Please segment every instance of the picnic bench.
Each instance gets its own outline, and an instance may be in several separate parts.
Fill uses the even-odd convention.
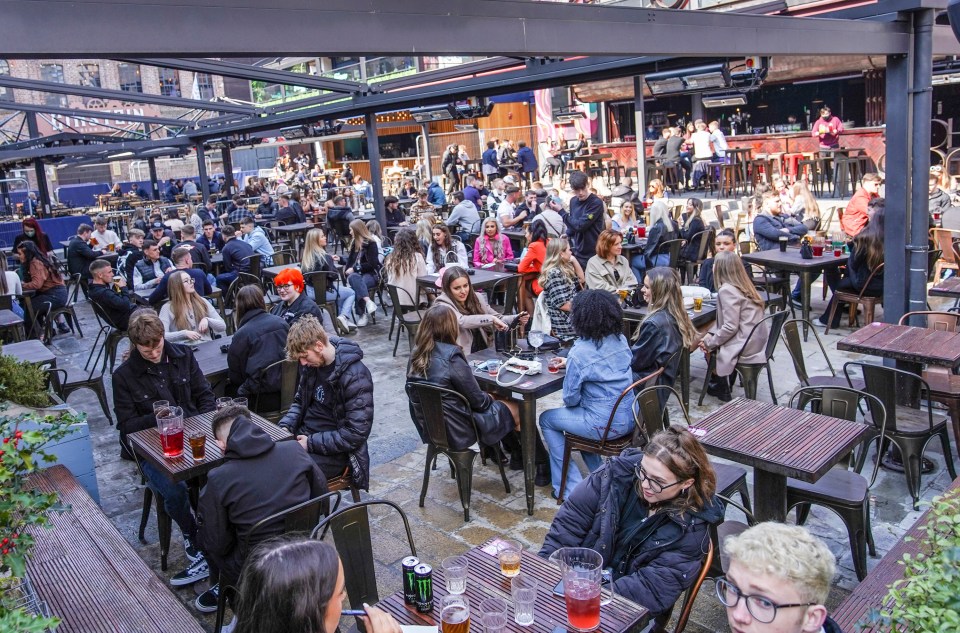
[[[47,602],[53,615],[63,620],[57,629],[58,633],[113,633],[117,631],[137,631],[145,633],[202,633],[203,629],[195,618],[170,591],[164,579],[157,576],[143,561],[66,468],[58,465],[31,476],[31,484],[45,492],[56,492],[62,503],[71,506],[68,512],[51,514],[51,530],[40,528],[32,531],[37,544],[28,565],[30,577],[40,599]]]

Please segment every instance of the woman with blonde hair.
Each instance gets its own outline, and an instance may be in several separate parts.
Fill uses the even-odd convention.
[[[193,278],[183,270],[171,273],[168,283],[169,301],[161,308],[159,316],[164,326],[166,340],[172,342],[184,342],[212,340],[214,334],[223,334],[226,329],[226,324],[211,304],[196,293]]]
[[[738,362],[751,363],[762,363],[766,361],[765,352],[768,335],[764,324],[751,338],[751,331],[764,319],[764,302],[757,291],[736,254],[731,252],[721,252],[714,258],[713,271],[715,283],[718,289],[716,322],[700,343],[700,349],[709,354],[716,354],[715,373],[706,392],[725,402],[732,399],[730,390],[735,377],[735,367]]]
[[[573,299],[583,287],[579,282],[572,252],[568,240],[557,238],[547,243],[546,256],[540,273],[539,284],[543,290],[545,303],[549,314],[553,335],[565,343],[576,339],[576,334],[570,321],[570,314]]]
[[[422,253],[426,254],[433,240],[433,228],[436,224],[436,215],[432,212],[424,212],[419,215],[415,227],[416,235],[420,243]]]
[[[501,264],[506,260],[512,260],[514,256],[510,240],[500,232],[498,221],[494,218],[488,218],[483,221],[483,229],[481,234],[474,243],[473,256],[473,266],[479,267],[489,264]]]
[[[633,202],[627,201],[622,203],[618,214],[613,217],[613,229],[621,232],[630,229],[634,229],[641,223],[637,215],[635,206]]]
[[[819,226],[821,215],[819,206],[814,196],[805,182],[799,179],[793,186],[792,190],[793,198],[793,203],[790,209],[790,215],[802,223],[811,231],[816,230]],[[819,227],[825,231],[829,231],[829,227]]]
[[[679,275],[677,270],[664,267],[655,267],[648,272],[641,288],[644,300],[648,303],[648,311],[634,338],[632,348],[633,358],[631,366],[636,381],[655,372],[662,367],[666,369],[656,384],[674,386],[680,359],[678,351],[682,349],[692,350],[699,341],[700,336],[684,308]]]
[[[646,269],[658,266],[669,266],[669,252],[663,252],[659,249],[663,243],[678,238],[678,229],[671,216],[670,210],[661,198],[656,198],[649,208],[650,219],[647,228],[647,241],[643,250],[632,257],[631,266],[638,281],[642,282]]]
[[[376,312],[377,308],[375,303],[369,296],[370,290],[378,287],[380,280],[380,273],[382,266],[379,255],[378,241],[370,234],[363,220],[355,219],[349,225],[352,243],[345,268],[348,283],[360,300],[355,302],[355,311],[357,315],[354,321],[358,327],[366,327],[368,320],[368,315]]]

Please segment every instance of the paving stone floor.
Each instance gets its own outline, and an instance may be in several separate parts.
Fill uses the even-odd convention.
[[[512,491],[506,495],[495,466],[476,464],[471,521],[464,523],[455,485],[443,463],[431,474],[429,493],[423,508],[418,507],[425,452],[410,421],[403,385],[407,355],[407,341],[401,341],[397,357],[392,356],[393,343],[387,340],[389,321],[381,311],[376,324],[363,329],[354,337],[361,343],[375,382],[375,422],[369,445],[373,465],[369,497],[392,500],[401,506],[409,518],[418,553],[423,560],[438,563],[444,557],[464,551],[497,534],[519,539],[529,550],[538,550],[557,508],[546,487],[538,489],[534,516],[526,516],[521,472],[508,473]],[[143,495],[133,464],[119,460],[116,429],[110,427],[91,392],[80,392],[72,396],[69,403],[88,414],[96,453],[97,476],[103,509],[124,536],[161,578],[167,579],[185,566],[186,560],[175,534],[168,571],[160,571],[155,518],[151,518],[145,545],[136,539]],[[884,554],[920,514],[911,508],[903,475],[881,470],[872,492],[872,525],[879,553]],[[382,596],[400,588],[399,562],[406,552],[402,527],[396,516],[377,511],[373,515],[378,584]],[[836,605],[856,584],[845,528],[830,512],[814,508],[808,523],[810,529],[825,539],[838,559],[839,571],[829,602]],[[96,332],[96,322],[87,304],[80,304],[79,312],[86,336],[81,339],[60,335],[53,342],[60,366],[82,367]],[[713,582],[706,581],[687,629],[693,632],[726,631],[725,615],[713,595]],[[777,396],[783,404],[798,382],[788,355],[782,347],[776,353],[772,368]],[[923,498],[929,500],[949,484],[938,443],[931,443],[927,453],[937,465],[934,473],[923,478]],[[721,404],[709,395],[702,406],[695,405],[706,364],[699,354],[693,358],[692,418],[696,420]],[[845,326],[822,338],[836,368],[856,356],[836,351],[835,342],[851,331]],[[809,372],[816,373],[826,365],[812,341],[804,346]],[[191,611],[193,597],[202,587],[174,589]],[[539,401],[539,411],[561,405],[558,394]],[[765,379],[761,379],[759,399],[769,401],[770,393]],[[818,282],[813,293],[817,315],[822,309]],[[197,615],[207,630],[213,629],[213,617]],[[727,515],[733,519],[738,512],[731,510]]]

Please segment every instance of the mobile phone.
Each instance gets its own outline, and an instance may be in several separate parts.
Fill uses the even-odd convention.
[[[365,610],[361,609],[343,609],[341,613],[343,617],[344,616],[351,616],[358,617],[367,615]]]

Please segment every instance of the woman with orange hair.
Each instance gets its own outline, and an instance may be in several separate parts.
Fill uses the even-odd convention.
[[[310,314],[317,318],[329,334],[338,335],[329,314],[318,306],[305,292],[305,284],[303,276],[300,270],[296,268],[286,268],[274,277],[274,286],[281,301],[272,307],[271,314],[282,317],[290,326],[303,315]]]

